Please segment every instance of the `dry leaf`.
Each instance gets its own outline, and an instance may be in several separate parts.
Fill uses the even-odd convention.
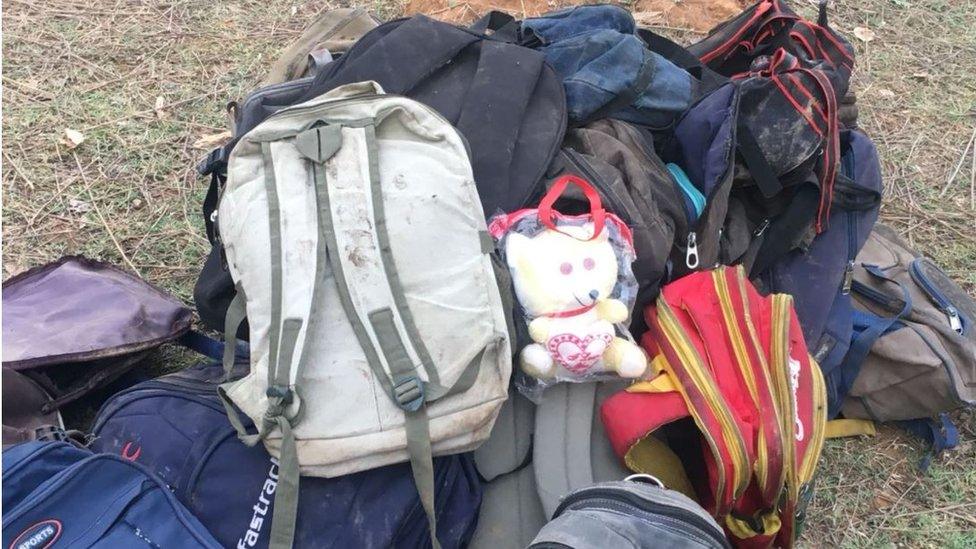
[[[164,110],[165,103],[165,99],[161,96],[157,96],[155,101],[154,110],[157,118],[161,119],[165,119],[169,114]]]
[[[22,264],[18,262],[8,260],[4,262],[4,270],[7,276],[11,277],[21,273],[27,270],[27,267]]]
[[[206,135],[199,138],[191,145],[193,149],[208,150],[223,144],[232,137],[231,132],[229,131],[224,131],[216,134]]]
[[[893,99],[896,97],[896,93],[889,89],[879,89],[877,93],[881,98],[888,99]]]
[[[632,14],[637,24],[641,26],[650,26],[665,24],[665,18],[663,13],[659,11],[637,11]]]
[[[919,80],[925,80],[931,78],[930,74],[926,72],[920,72],[912,74],[913,78]]]
[[[77,199],[70,199],[68,202],[68,210],[74,213],[84,213],[90,211],[92,207],[90,203]]]
[[[853,35],[860,40],[866,43],[874,40],[876,36],[874,31],[868,28],[864,27],[855,27],[853,30]]]
[[[82,133],[74,129],[66,128],[63,135],[62,142],[70,149],[74,149],[83,143],[86,138]]]

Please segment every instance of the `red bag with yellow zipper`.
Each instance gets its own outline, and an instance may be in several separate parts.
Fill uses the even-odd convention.
[[[822,374],[807,350],[789,295],[760,296],[740,267],[724,267],[689,275],[664,287],[656,305],[644,312],[649,329],[641,341],[658,376],[638,383],[606,400],[600,412],[615,451],[633,471],[651,474],[697,500],[719,520],[736,547],[792,547],[823,444],[826,418],[826,398]]]

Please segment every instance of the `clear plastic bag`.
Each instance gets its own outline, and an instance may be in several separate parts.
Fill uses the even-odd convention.
[[[631,265],[635,259],[631,231],[621,219],[603,209],[598,193],[586,180],[573,175],[566,175],[556,180],[537,207],[494,216],[488,226],[501,256],[508,267],[527,332],[521,334],[518,361],[522,375],[517,376],[516,383],[527,397],[536,401],[546,387],[560,381],[587,382],[619,377],[639,378],[647,371],[647,358],[627,330],[638,287]],[[554,210],[552,206],[570,183],[582,189],[590,204],[590,213],[568,217]]]

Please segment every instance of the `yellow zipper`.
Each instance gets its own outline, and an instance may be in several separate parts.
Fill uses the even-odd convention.
[[[812,439],[803,458],[798,479],[801,486],[811,480],[816,469],[826,436],[826,422],[827,418],[826,393],[825,382],[820,368],[811,355],[810,360],[813,384],[813,415],[812,422],[813,430]]]
[[[783,448],[784,460],[784,467],[787,471],[787,481],[790,500],[795,501],[798,490],[795,483],[797,472],[795,436],[796,406],[789,377],[789,308],[792,302],[792,297],[785,294],[773,294],[772,299],[772,311],[771,370],[772,377],[775,382],[774,390],[781,405],[781,427],[786,443]]]
[[[746,275],[744,270],[740,265],[736,270],[736,277],[742,302],[742,308],[751,341],[754,346],[759,352],[762,374],[764,378],[766,388],[770,391],[771,401],[776,418],[781,422],[782,414],[782,405],[776,397],[775,389],[770,378],[769,364],[766,353],[755,327],[749,305],[749,296],[746,286]],[[786,460],[786,448],[794,443],[782,428],[779,429],[781,452],[781,461],[779,478],[774,479],[774,486],[783,487],[789,466]]]
[[[723,316],[737,361],[753,401],[759,413],[762,413],[755,376],[752,370],[742,335],[737,327],[737,322],[725,276],[725,269],[716,269],[711,272],[713,283],[716,289]],[[768,475],[768,448],[764,430],[760,426],[757,443],[757,461],[754,467],[760,485],[765,489]]]
[[[696,387],[701,391],[719,422],[731,457],[735,484],[733,499],[738,499],[749,484],[748,460],[744,442],[732,416],[710,374],[706,371],[702,360],[694,346],[687,339],[681,326],[667,302],[663,298],[658,301],[658,317],[662,328],[669,342],[678,354],[681,361]],[[724,464],[714,438],[703,427],[702,432],[719,464],[720,479],[716,499],[716,507],[720,506],[724,495]],[[682,394],[689,406],[689,411],[694,415],[700,426],[703,426],[699,415],[687,395],[686,388],[679,384]],[[680,380],[672,370],[671,375]]]

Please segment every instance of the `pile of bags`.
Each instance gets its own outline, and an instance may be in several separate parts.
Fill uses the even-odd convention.
[[[581,6],[521,21],[494,11],[466,29],[418,15],[381,24],[359,9],[327,11],[286,51],[260,89],[230,107],[233,139],[208,155],[198,170],[212,179],[203,212],[212,249],[194,291],[199,316],[224,342],[190,331],[186,309],[160,309],[159,296],[105,266],[73,258],[4,282],[4,444],[29,440],[4,452],[4,544],[43,548],[53,544],[260,547],[652,547],[792,547],[802,527],[825,437],[869,432],[875,421],[898,421],[942,449],[956,444],[946,412],[976,401],[976,304],[940,270],[877,222],[882,186],[877,150],[856,125],[856,103],[849,89],[854,48],[829,26],[824,5],[816,22],[804,20],[780,0],[762,0],[687,49],[636,25],[627,10],[607,5]],[[96,358],[127,356],[175,340],[216,359],[114,392],[100,408],[89,437],[65,434],[48,396],[58,385],[7,388],[13,371],[41,380]],[[55,297],[71,315],[40,318],[38,303]],[[7,403],[14,400],[25,418],[8,432]],[[85,288],[98,286],[106,296],[93,306]],[[74,329],[76,338],[37,338]]]

